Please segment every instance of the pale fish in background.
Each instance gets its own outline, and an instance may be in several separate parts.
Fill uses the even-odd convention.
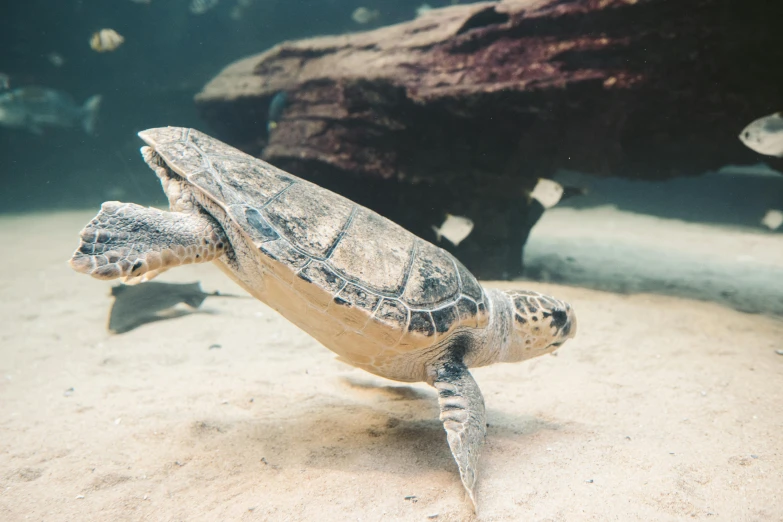
[[[24,128],[36,134],[42,134],[42,128],[47,126],[70,127],[80,124],[88,134],[93,134],[101,101],[101,95],[91,96],[82,106],[77,105],[70,95],[56,90],[31,86],[0,93],[0,125],[11,128]]]
[[[446,214],[446,219],[440,227],[432,226],[432,228],[436,234],[438,242],[444,237],[456,246],[457,246],[470,234],[474,227],[473,221],[466,217],[456,216],[450,214]]]
[[[564,193],[564,189],[562,185],[550,179],[540,178],[530,195],[534,199],[543,205],[544,208],[552,208],[560,201]]]
[[[141,4],[150,4],[151,2],[151,0],[130,0],[131,2]]]
[[[245,9],[251,6],[254,0],[237,0],[237,4],[231,9],[230,13],[230,17],[235,20],[240,20],[243,18]]]
[[[427,3],[425,3],[416,8],[416,16],[417,18],[434,9]]]
[[[217,6],[220,0],[191,0],[189,10],[192,14],[196,15],[200,15],[205,13]]]
[[[0,73],[0,92],[8,90],[10,86],[10,78],[7,74],[3,73]]]
[[[55,52],[50,52],[47,56],[48,61],[54,66],[59,68],[64,65],[65,59],[59,53]]]
[[[90,47],[97,52],[110,52],[116,50],[124,42],[124,38],[113,29],[106,28],[96,32],[92,36],[90,40]]]
[[[765,226],[771,230],[777,230],[783,223],[783,211],[779,210],[771,209],[766,212],[765,216],[761,219],[761,224]]]
[[[108,189],[104,191],[104,198],[111,200],[120,200],[126,196],[126,191],[123,187],[119,187],[115,186]]]
[[[287,95],[285,91],[280,91],[271,100],[268,111],[268,119],[267,128],[269,132],[277,128],[280,119],[287,103]]]
[[[380,15],[380,11],[376,9],[372,10],[365,7],[359,7],[353,12],[352,17],[353,21],[359,24],[366,24],[371,22],[377,19]]]
[[[755,120],[743,129],[738,138],[749,148],[760,154],[779,157],[783,157],[783,113],[779,112]]]
[[[539,202],[544,209],[552,208],[560,202],[573,196],[584,195],[588,193],[587,188],[564,185],[553,180],[545,178],[540,178],[530,195],[531,198]]]

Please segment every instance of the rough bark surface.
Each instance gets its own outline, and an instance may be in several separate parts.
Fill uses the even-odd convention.
[[[537,180],[561,168],[640,179],[657,179],[694,174],[730,163],[754,163],[764,159],[741,145],[736,135],[750,120],[783,108],[783,49],[778,40],[783,3],[717,0],[507,0],[503,2],[462,5],[434,10],[410,22],[363,33],[286,42],[228,66],[195,97],[203,116],[222,139],[279,166],[345,194],[395,220],[427,239],[435,238],[429,226],[441,222],[445,212],[470,216],[477,228],[455,253],[483,277],[515,276],[521,271],[520,250],[537,210],[529,206],[525,195]],[[287,92],[287,106],[276,129],[267,132],[267,113],[270,100],[279,91]]]

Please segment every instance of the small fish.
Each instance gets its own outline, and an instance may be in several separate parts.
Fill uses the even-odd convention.
[[[228,294],[222,294],[218,292],[210,293],[204,293],[198,282],[186,284],[155,282],[146,282],[139,285],[120,285],[112,287],[111,294],[115,299],[110,312],[108,329],[115,333],[123,333],[150,322],[186,315],[190,312],[174,310],[175,305],[183,303],[194,309],[198,308],[206,298],[211,296],[228,297],[244,297]]]
[[[192,14],[196,15],[200,15],[205,13],[214,8],[219,2],[219,0],[191,0],[189,10]]]
[[[284,91],[279,91],[271,100],[268,111],[268,119],[267,128],[269,132],[277,128],[280,119],[287,103],[287,93]]]
[[[380,15],[380,11],[376,9],[372,10],[365,7],[359,7],[353,12],[352,17],[353,21],[359,24],[366,24],[371,22],[377,19]]]
[[[564,193],[564,189],[562,185],[550,179],[540,178],[537,183],[534,189],[530,194],[530,196],[538,201],[546,208],[552,208],[560,201]]]
[[[457,246],[470,234],[474,227],[473,221],[466,217],[456,216],[450,214],[446,214],[446,219],[440,228],[433,225],[432,228],[436,234],[438,242],[444,237]]]
[[[544,178],[540,178],[530,195],[530,197],[536,200],[546,209],[554,207],[561,201],[577,195],[585,195],[587,190],[579,187],[565,186],[553,180]]]
[[[8,90],[10,86],[10,78],[7,74],[3,73],[0,73],[0,92],[2,92]]]
[[[422,16],[426,13],[434,9],[427,3],[425,3],[416,8],[416,16],[417,18]]]
[[[54,66],[59,68],[64,65],[65,59],[59,53],[55,52],[50,52],[47,56],[48,61]]]
[[[150,4],[151,2],[151,0],[130,0],[131,2],[141,4]]]
[[[779,157],[783,157],[783,113],[779,112],[755,120],[745,127],[739,135],[739,139],[749,148],[760,154]]]
[[[92,36],[90,40],[90,47],[97,52],[110,52],[116,50],[124,42],[124,38],[118,33],[115,30],[106,28],[96,32]]]
[[[771,230],[777,230],[783,223],[783,211],[779,210],[771,209],[766,212],[765,216],[761,219],[761,224],[765,226]]]
[[[30,86],[0,93],[0,125],[12,128],[24,128],[36,134],[41,134],[43,126],[71,127],[80,123],[87,134],[93,134],[101,101],[101,95],[91,96],[82,106],[77,106],[71,96],[66,93],[48,88]]]

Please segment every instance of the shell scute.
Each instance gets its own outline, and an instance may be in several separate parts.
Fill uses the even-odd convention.
[[[182,141],[176,141],[156,147],[156,151],[176,173],[184,177],[188,177],[191,173],[195,173],[203,170],[208,167],[201,152]]]
[[[206,156],[210,173],[221,186],[225,204],[238,203],[243,203],[260,208],[291,185],[292,181],[287,181],[278,176],[275,169],[270,168],[251,157],[237,156],[214,157]]]
[[[307,297],[307,298],[315,307],[326,310],[333,298],[345,284],[344,280],[323,263],[318,261],[312,261],[298,272],[297,277],[294,281],[294,285],[295,289]]]
[[[255,158],[236,149],[197,130],[192,129],[181,139],[185,139],[206,155],[214,156],[225,155],[239,158],[243,156],[251,160]]]
[[[303,267],[310,259],[309,257],[295,249],[287,240],[281,238],[277,240],[263,243],[258,247],[261,252],[273,260],[278,262],[280,265],[276,271],[278,275],[289,281],[293,280],[293,274]]]
[[[403,303],[395,299],[384,298],[380,305],[371,319],[364,328],[363,333],[367,336],[372,338],[378,340],[380,344],[387,346],[395,346],[405,332],[408,321],[409,310]]]
[[[297,182],[263,208],[263,213],[269,223],[284,237],[312,257],[323,259],[335,246],[351,216],[354,206],[349,200],[313,185]]]
[[[456,304],[456,310],[462,323],[469,327],[477,327],[477,321],[478,307],[476,303],[470,299],[463,296]]]
[[[416,238],[401,227],[386,219],[361,207],[356,213],[351,224],[329,258],[330,264],[342,273],[350,280],[359,282],[370,290],[387,295],[399,295],[402,291]]]
[[[436,333],[441,334],[447,332],[453,328],[460,320],[459,316],[454,305],[435,310],[434,309],[431,313],[434,322]]]
[[[223,186],[212,172],[208,170],[203,170],[188,176],[188,180],[209,195],[213,200],[222,202],[227,201],[236,201],[236,196],[232,193],[225,193]]]
[[[381,298],[376,294],[370,292],[352,283],[348,283],[342,290],[339,295],[340,297],[344,299],[352,305],[363,310],[369,314],[373,312]]]
[[[428,337],[433,336],[436,331],[434,322],[430,313],[425,311],[412,311],[410,322],[408,326],[408,330]]]
[[[433,307],[439,303],[453,299],[459,291],[459,280],[450,255],[443,250],[426,242],[420,241],[417,246],[416,254],[405,289],[402,295],[404,301],[414,307]]]
[[[453,258],[458,271],[461,283],[461,289],[463,294],[471,298],[478,303],[482,301],[484,293],[482,288],[476,279],[460,261],[455,258]]]
[[[193,131],[190,129],[175,127],[163,127],[159,128],[154,128],[145,130],[140,132],[139,136],[146,142],[157,149],[160,146],[168,143],[184,141],[189,132]]]
[[[256,242],[259,243],[275,240],[279,238],[279,236],[257,209],[250,207],[245,207],[244,214],[249,230],[251,230]]]
[[[357,330],[363,329],[370,319],[371,316],[378,305],[381,297],[349,282],[333,299],[334,304],[329,307],[328,312],[348,326]]]

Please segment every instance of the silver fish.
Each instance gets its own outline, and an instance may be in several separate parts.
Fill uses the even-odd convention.
[[[365,7],[358,7],[352,14],[353,21],[359,24],[366,24],[371,22],[377,19],[380,15],[380,11],[376,9],[372,10]]]
[[[92,34],[89,44],[92,49],[97,52],[110,52],[116,50],[124,41],[124,37],[122,36],[113,29],[105,28]]]
[[[540,178],[533,190],[529,194],[531,198],[537,200],[545,210],[553,207],[563,200],[579,195],[584,195],[588,192],[585,188],[563,185],[553,180],[545,178]]]
[[[0,73],[0,92],[8,90],[10,85],[10,77],[6,74],[4,73]]]
[[[64,57],[60,54],[56,52],[52,52],[47,55],[48,61],[54,66],[59,68],[63,66],[65,62]]]
[[[189,9],[192,14],[199,15],[203,14],[215,7],[219,2],[219,0],[191,0],[190,4]]]
[[[761,219],[761,224],[773,231],[778,229],[783,223],[783,211],[779,210],[771,209],[766,212],[765,216]]]
[[[564,189],[562,185],[550,179],[540,178],[539,179],[534,189],[530,194],[531,197],[537,200],[542,204],[544,208],[552,208],[559,202],[563,195]]]
[[[783,157],[783,113],[779,112],[755,120],[745,127],[739,135],[739,139],[748,147],[758,153],[771,156]]]
[[[422,16],[428,12],[433,10],[433,7],[426,3],[425,3],[421,5],[415,10],[416,16],[417,18]]]
[[[444,237],[456,246],[457,246],[470,234],[474,227],[473,221],[466,217],[446,214],[446,219],[440,227],[432,226],[433,231],[436,233],[438,243]]]
[[[24,128],[36,134],[42,134],[42,128],[46,126],[70,127],[80,123],[87,134],[93,134],[101,101],[101,95],[91,96],[82,106],[78,106],[69,94],[51,89],[31,86],[0,93],[0,125],[12,128]]]

